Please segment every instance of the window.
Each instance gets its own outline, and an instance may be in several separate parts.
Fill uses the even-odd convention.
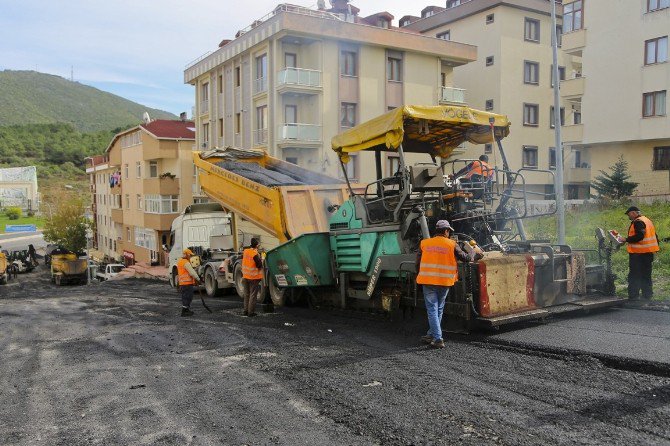
[[[554,106],[550,106],[550,128],[555,128],[555,121]],[[561,106],[560,111],[560,118],[561,126],[565,125],[565,108]]]
[[[565,74],[566,76],[566,72],[565,67],[560,66],[558,67],[559,75],[559,80],[562,81],[566,79]],[[551,68],[550,73],[551,86],[553,89],[554,83],[554,68],[553,63],[550,68]]]
[[[359,170],[358,161],[358,155],[353,155],[349,154],[350,161],[344,164],[345,169],[347,178],[352,182],[357,182],[359,178],[358,177]],[[344,175],[340,169],[339,174],[340,178],[344,179]]]
[[[294,53],[285,53],[285,68],[296,68],[297,66],[297,55]]]
[[[549,169],[555,169],[556,167],[556,150],[554,147],[550,147],[549,150],[549,166],[548,164]]]
[[[266,54],[262,54],[261,56],[256,57],[256,79],[263,79],[267,77],[267,56]]]
[[[525,18],[524,33],[524,39],[527,41],[540,42],[540,21],[535,19]]]
[[[152,178],[157,178],[158,176],[158,162],[156,161],[150,161],[149,164],[149,177]]]
[[[645,65],[647,65],[665,62],[668,60],[668,36],[658,38],[645,41]]]
[[[539,104],[529,104],[525,103],[523,106],[523,126],[537,126],[538,124]]]
[[[490,143],[486,143],[484,149],[485,154],[491,154],[493,151],[493,145]]]
[[[582,29],[583,23],[582,17],[583,15],[583,0],[578,0],[571,3],[567,4],[563,6],[563,22],[564,32],[568,33],[577,30]]]
[[[179,195],[165,195],[149,194],[145,196],[145,212],[155,214],[170,214],[179,212]]]
[[[485,109],[486,111],[490,111],[493,110],[494,106],[494,102],[493,99],[488,99],[490,100],[486,100],[485,105]]]
[[[440,75],[441,86],[443,87],[447,87],[447,73],[441,72]]]
[[[136,163],[136,178],[141,178],[141,163],[142,162],[138,161]]]
[[[219,138],[223,138],[224,134],[224,120],[223,118],[219,118],[218,121],[218,136]]]
[[[581,110],[574,110],[573,113],[573,124],[578,125],[582,123],[582,119]]]
[[[121,139],[121,147],[123,148],[127,148],[135,145],[139,145],[141,142],[141,138],[140,131],[135,131],[137,132],[130,133],[122,136]]]
[[[202,139],[203,143],[202,144],[203,148],[207,148],[208,147],[209,137],[209,123],[206,123],[202,124]]]
[[[446,8],[452,8],[458,6],[463,3],[470,1],[471,0],[447,0],[446,4]]]
[[[377,22],[377,26],[381,28],[385,28],[388,29],[389,27],[389,22],[387,19],[383,18],[379,18]]]
[[[346,76],[357,76],[357,53],[352,51],[341,51],[340,58],[340,74]]]
[[[450,34],[450,30],[448,30],[446,31],[438,34],[435,36],[439,39],[447,40],[451,40]]]
[[[241,133],[241,113],[236,113],[235,116],[235,134],[237,134]]]
[[[490,24],[494,23],[494,14],[490,14],[486,16],[486,24]]]
[[[643,94],[643,117],[662,116],[666,116],[666,90],[661,91],[653,92]]]
[[[486,66],[492,66],[494,63],[494,56],[488,56],[487,58],[486,56],[485,62]]]
[[[670,0],[647,0],[647,11],[649,12],[670,7]]]
[[[209,100],[209,82],[205,83],[203,83],[201,87],[201,101],[204,102]]]
[[[562,39],[563,29],[561,25],[556,25],[556,34],[558,42],[558,45],[556,45],[560,48],[562,45]]]
[[[219,75],[217,79],[217,82],[218,94],[222,94],[223,92],[223,75]]]
[[[124,175],[127,180],[129,177],[129,168],[128,164],[124,164]]]
[[[524,61],[524,83],[527,84],[539,85],[539,63],[528,61]]]
[[[130,209],[130,201],[129,194],[126,194],[125,197],[126,205],[126,209]]]
[[[126,229],[127,241],[130,242],[132,241],[131,235],[131,231],[130,227],[126,227]]]
[[[388,162],[388,175],[391,176],[395,174],[399,169],[399,157],[397,156],[388,156],[387,160]]]
[[[142,196],[139,194],[136,195],[137,208],[138,210],[142,210]]]
[[[356,126],[356,104],[350,103],[341,103],[341,128],[350,128]]]
[[[574,162],[573,167],[576,168],[580,168],[582,163],[581,162],[581,151],[579,150],[574,150],[573,153],[573,158]]]
[[[256,121],[257,129],[267,129],[268,111],[267,105],[263,105],[256,108]]]
[[[152,250],[156,250],[156,234],[154,230],[149,228],[145,228],[135,227],[135,246],[141,247]]]
[[[393,81],[402,82],[402,60],[398,58],[392,57],[387,57],[387,78],[389,81]]]
[[[538,148],[535,146],[523,146],[523,167],[537,168],[538,164]]]
[[[297,106],[295,105],[287,105],[285,106],[284,115],[284,119],[286,124],[292,124],[297,123]]]
[[[235,68],[235,76],[234,78],[236,87],[240,87],[241,85],[241,68],[242,67],[238,66],[236,67]]]
[[[670,170],[670,146],[666,146],[662,147],[655,147],[654,149],[653,170]]]
[[[285,160],[290,163],[297,165],[298,165],[298,158],[296,157],[286,157]]]

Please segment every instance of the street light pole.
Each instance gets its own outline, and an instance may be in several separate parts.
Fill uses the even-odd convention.
[[[557,29],[556,6],[555,0],[550,0],[551,6],[552,32],[553,73],[554,105],[555,152],[556,160],[555,192],[558,217],[558,244],[565,245],[565,217],[564,194],[563,146],[562,145],[560,103],[560,83],[558,61],[558,38]]]

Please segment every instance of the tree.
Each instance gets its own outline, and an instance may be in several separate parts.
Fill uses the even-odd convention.
[[[44,238],[47,242],[53,243],[73,252],[82,252],[87,246],[86,234],[91,225],[89,221],[84,215],[84,201],[73,193],[61,193],[53,197],[50,204],[45,205],[50,210],[45,221]]]
[[[610,169],[611,173],[600,170],[601,175],[597,176],[592,182],[591,185],[598,193],[601,197],[615,199],[619,199],[631,196],[639,184],[639,183],[628,181],[631,177],[628,171],[628,164],[621,155],[617,161]]]

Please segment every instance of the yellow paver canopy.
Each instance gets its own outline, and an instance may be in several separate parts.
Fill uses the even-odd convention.
[[[333,150],[339,153],[341,158],[346,161],[346,154],[369,149],[388,151],[396,151],[402,143],[404,152],[427,153],[445,158],[450,155],[454,148],[466,141],[477,144],[492,143],[493,139],[490,119],[493,119],[493,129],[496,138],[502,139],[508,135],[510,123],[506,116],[477,110],[461,106],[403,106],[348,130],[334,137],[331,142]]]

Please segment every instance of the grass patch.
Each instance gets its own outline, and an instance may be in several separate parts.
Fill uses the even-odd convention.
[[[595,230],[599,227],[605,230],[615,229],[623,235],[627,234],[630,222],[624,212],[631,203],[612,203],[605,205],[595,204],[585,205],[577,211],[566,212],[566,243],[576,249],[597,249],[597,241],[595,237]],[[655,299],[665,299],[670,297],[670,243],[662,240],[670,238],[670,203],[659,203],[641,206],[644,215],[651,219],[654,224],[659,238],[661,251],[657,253],[654,260],[652,277],[654,286]],[[557,215],[526,220],[525,224],[529,239],[548,239],[557,244]],[[617,288],[617,294],[625,296],[627,287],[628,261],[628,255],[625,245],[619,250],[614,252],[612,257],[613,265],[613,271],[617,276],[616,284]]]
[[[35,224],[39,230],[44,227],[44,220],[42,217],[34,216],[30,217],[26,216],[23,216],[16,220],[10,220],[4,213],[0,213],[0,234],[5,233],[5,225],[18,225]]]

